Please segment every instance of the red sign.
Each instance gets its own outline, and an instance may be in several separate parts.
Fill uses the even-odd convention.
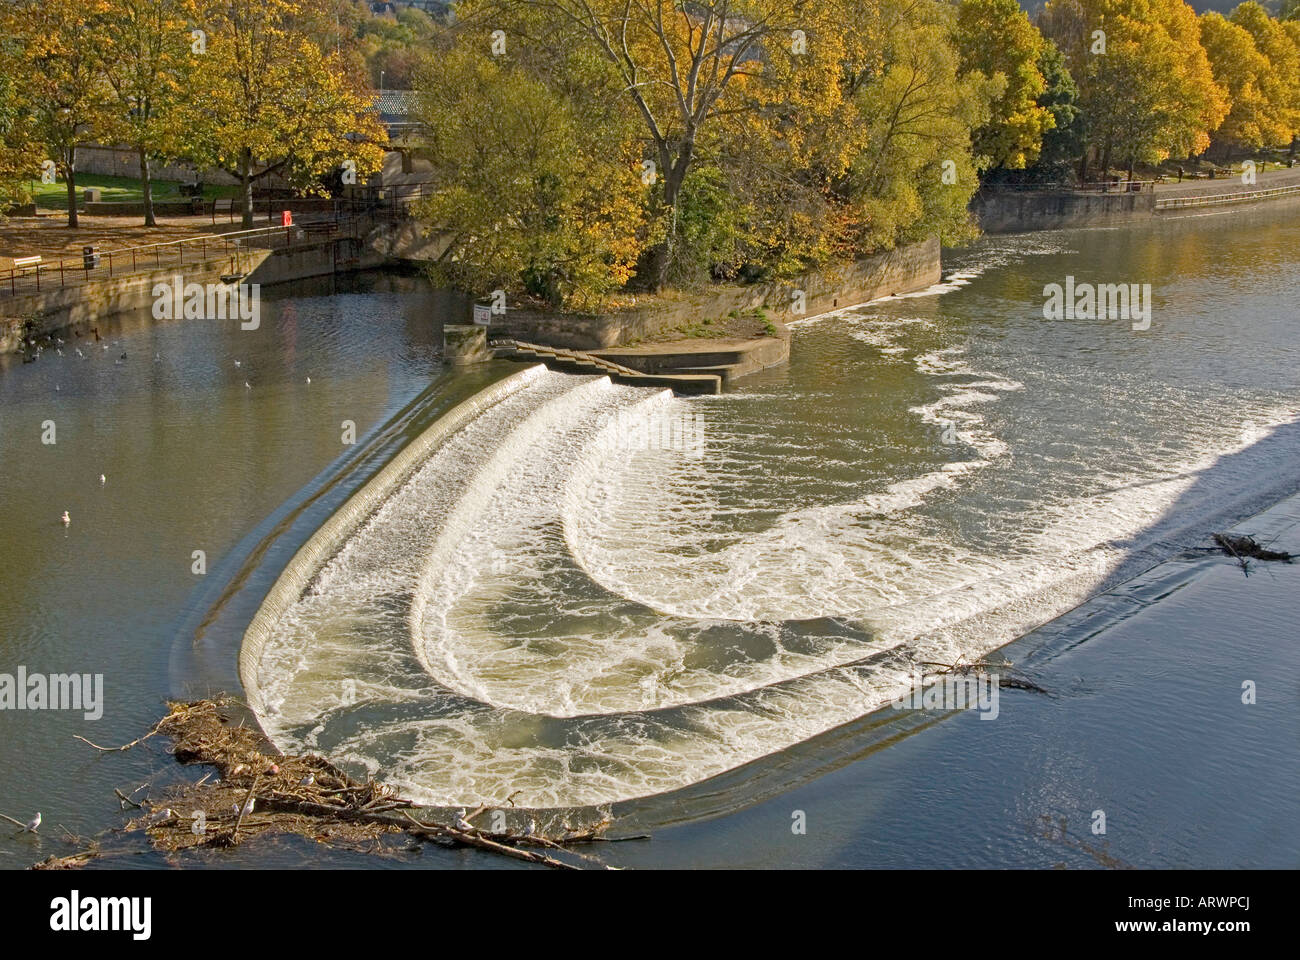
[[[282,223],[281,225],[287,227],[292,225],[292,212],[288,210],[284,210],[281,215]]]

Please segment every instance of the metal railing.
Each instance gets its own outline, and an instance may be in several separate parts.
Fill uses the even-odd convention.
[[[239,272],[244,253],[257,249],[274,249],[325,237],[334,237],[346,231],[361,231],[382,221],[403,218],[408,214],[404,206],[396,205],[391,207],[368,209],[362,213],[301,222],[290,226],[271,226],[232,232],[202,235],[132,247],[108,249],[27,265],[16,265],[0,271],[0,297],[106,280],[223,258],[231,258],[231,273]]]
[[[1157,199],[1155,204],[1156,210],[1162,210],[1246,202],[1293,194],[1300,194],[1300,183],[1287,186],[1250,191],[1240,191],[1224,194],[1206,195],[1194,195],[1184,197]]]

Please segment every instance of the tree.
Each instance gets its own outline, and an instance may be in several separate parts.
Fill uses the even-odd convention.
[[[1057,183],[1066,179],[1073,164],[1081,155],[1086,135],[1085,118],[1079,103],[1079,91],[1069,71],[1062,53],[1050,41],[1045,44],[1039,63],[1039,68],[1045,79],[1045,89],[1037,103],[1051,113],[1054,121],[1052,128],[1045,133],[1039,158],[1034,167],[1036,180]]]
[[[940,3],[891,2],[884,4],[887,29],[884,33],[881,64],[871,71],[870,81],[854,84],[853,94],[865,136],[842,191],[849,203],[852,256],[859,256],[938,233],[945,243],[960,243],[974,235],[967,204],[978,186],[975,160],[971,154],[971,134],[989,121],[987,79],[976,75],[961,75],[959,55],[951,42],[953,19],[951,9]]]
[[[664,285],[670,274],[674,254],[677,203],[688,172],[702,150],[723,153],[739,139],[761,140],[798,161],[810,145],[801,139],[802,120],[837,110],[842,99],[841,72],[863,40],[840,0],[701,0],[693,4],[624,0],[487,0],[458,4],[457,18],[492,24],[509,44],[511,38],[554,51],[560,61],[571,48],[596,53],[614,68],[621,84],[621,94],[635,111],[655,173],[651,216],[659,228],[638,271],[638,280],[651,289]]]
[[[142,187],[145,226],[155,226],[150,163],[151,158],[179,154],[185,126],[185,109],[193,92],[190,80],[193,42],[187,20],[190,5],[184,0],[117,0],[96,25],[96,50],[100,57],[100,66],[116,100],[116,111],[105,123],[106,132],[116,141],[131,145],[136,152]]]
[[[68,227],[78,227],[76,195],[76,154],[78,147],[95,141],[105,129],[109,118],[110,95],[99,68],[99,58],[88,30],[108,6],[101,0],[14,0],[0,8],[0,36],[7,36],[16,53],[11,59],[18,73],[10,78],[16,95],[12,106],[29,118],[31,138],[42,146],[66,181],[68,204]]]
[[[342,55],[323,50],[315,36],[326,29],[319,23],[329,12],[322,0],[213,0],[205,10],[206,53],[196,58],[194,69],[194,158],[229,171],[240,180],[244,227],[253,226],[253,185],[275,174],[299,189],[319,189],[320,179],[345,168],[360,184],[381,166],[385,139],[363,77],[346,69]]]
[[[428,132],[424,148],[440,188],[421,205],[420,214],[446,237],[446,247],[433,269],[437,279],[481,294],[493,289],[522,290],[556,307],[593,308],[630,279],[639,253],[645,192],[638,165],[639,151],[631,124],[613,115],[582,109],[581,98],[568,97],[518,65],[492,58],[485,44],[469,39],[438,57],[436,78],[422,83],[419,111]]]
[[[1214,137],[1224,148],[1223,156],[1228,159],[1232,145],[1250,149],[1257,149],[1266,145],[1283,142],[1291,132],[1278,122],[1276,112],[1265,96],[1265,90],[1276,82],[1271,76],[1272,68],[1266,57],[1259,53],[1249,32],[1216,12],[1208,11],[1200,17],[1202,43],[1207,52],[1217,81],[1228,90],[1231,106],[1228,116]]]
[[[974,151],[984,166],[1017,170],[1033,165],[1038,157],[1044,134],[1054,127],[1054,115],[1037,101],[1047,88],[1039,65],[1045,46],[1042,36],[1021,10],[1016,0],[962,0],[958,7],[956,36],[962,71],[976,71],[995,82],[997,92],[992,101],[989,121],[976,130],[973,136]]]
[[[0,218],[12,203],[27,201],[28,195],[23,185],[23,180],[35,177],[41,158],[41,148],[32,139],[33,133],[28,115],[21,109],[14,79],[17,75],[18,47],[10,38],[0,37]]]
[[[1087,146],[1106,170],[1114,156],[1127,162],[1130,172],[1136,162],[1158,162],[1172,155],[1184,156],[1205,151],[1211,133],[1219,127],[1228,111],[1227,92],[1216,82],[1200,38],[1200,27],[1193,11],[1181,0],[1049,0],[1039,24],[1065,56],[1069,70],[1077,83],[1088,129]]]
[[[1267,106],[1263,121],[1269,145],[1278,145],[1289,142],[1300,130],[1300,52],[1286,24],[1273,20],[1259,4],[1250,0],[1235,7],[1229,19],[1251,35],[1256,49],[1267,61],[1270,69],[1260,76],[1261,94]]]

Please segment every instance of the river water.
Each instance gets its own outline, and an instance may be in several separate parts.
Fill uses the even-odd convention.
[[[1271,648],[1246,635],[1191,636],[1203,610],[1155,618],[1127,648],[1115,613],[1182,563],[1182,581],[1209,590],[1224,570],[1189,553],[1206,535],[1300,490],[1300,277],[1295,204],[1117,229],[992,238],[947,256],[941,285],[796,324],[790,364],[740,381],[720,397],[688,398],[543,370],[440,447],[345,544],[279,624],[259,660],[250,700],[265,730],[285,750],[317,750],[432,804],[516,803],[572,818],[597,805],[655,829],[656,840],[619,853],[626,863],[921,865],[913,858],[947,831],[980,838],[996,864],[1105,863],[1095,844],[1036,834],[1024,825],[1066,810],[1081,837],[1098,788],[1183,798],[1145,813],[1144,841],[1121,845],[1118,860],[1140,866],[1297,861],[1294,830],[1262,848],[1252,838],[1295,814],[1295,696],[1257,705],[1258,730],[1233,727],[1235,699],[1197,707],[1203,751],[1248,754],[1256,786],[1236,791],[1216,758],[1214,785],[1133,753],[1146,740],[1182,744],[1180,681],[1250,657],[1281,679],[1297,672],[1294,641]],[[435,346],[448,303],[411,278],[360,279],[336,291],[288,291],[267,306],[260,331],[219,324],[127,321],[101,344],[71,344],[0,372],[1,670],[104,673],[105,715],[5,711],[0,811],[92,833],[116,822],[114,788],[168,773],[169,758],[149,750],[99,757],[73,734],[104,744],[130,741],[153,722],[165,696],[233,689],[241,631],[296,546],[393,452],[455,402],[520,367],[493,363],[468,376],[442,377]],[[877,710],[905,691],[916,665],[977,658],[1101,593],[1099,601],[1015,644],[1055,695],[1007,695],[997,723]],[[1152,321],[1044,319],[1044,286],[1075,283],[1151,283]],[[1205,831],[1205,804],[1243,804],[1248,829]],[[348,857],[288,845],[244,862],[348,862]],[[55,850],[51,838],[0,845],[0,865],[19,865]],[[1146,692],[1115,705],[1095,671]],[[821,809],[807,836],[789,831],[793,807]],[[1273,575],[1241,580],[1254,592],[1295,582]],[[983,775],[951,776],[973,754]],[[992,843],[1011,818],[1019,840]],[[45,420],[56,422],[57,444],[41,443]],[[355,423],[357,444],[342,443],[344,420]]]

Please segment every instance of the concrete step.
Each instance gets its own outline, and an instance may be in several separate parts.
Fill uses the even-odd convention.
[[[729,363],[709,366],[697,366],[674,368],[673,373],[707,375],[715,375],[721,377],[724,383],[729,382],[734,367]]]

